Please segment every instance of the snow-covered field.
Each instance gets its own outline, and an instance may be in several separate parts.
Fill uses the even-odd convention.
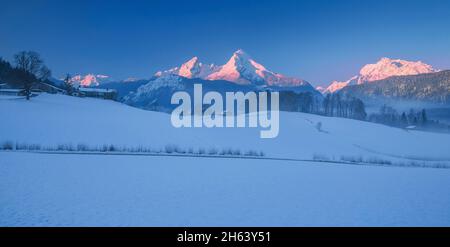
[[[392,168],[311,163],[301,162],[232,159],[87,155],[31,154],[12,153],[1,153],[0,177],[0,225],[89,226],[303,226],[411,226],[450,226],[450,169],[406,168]]]
[[[249,226],[362,225],[450,226],[450,169],[398,167],[383,167],[326,163],[256,159],[175,157],[118,155],[49,154],[8,151],[0,151],[0,226],[22,225],[69,226],[89,225],[155,225],[204,226],[243,225]],[[376,124],[347,119],[331,118],[299,113],[282,113],[280,117],[280,135],[274,139],[259,139],[259,129],[206,129],[176,129],[171,126],[168,114],[140,110],[112,101],[43,94],[27,102],[22,99],[0,99],[0,143],[7,141],[48,146],[63,144],[143,146],[160,149],[169,144],[175,144],[183,148],[231,148],[244,150],[262,150],[268,158],[312,159],[317,156],[338,160],[343,156],[388,159],[398,163],[419,162],[424,165],[430,165],[434,162],[449,163],[450,135],[403,130]],[[318,122],[322,122],[322,132],[315,127]]]
[[[120,146],[142,146],[161,149],[170,144],[175,144],[181,148],[206,148],[231,148],[243,151],[250,150],[264,151],[265,155],[271,157],[311,159],[315,155],[326,156],[331,159],[338,159],[342,156],[393,158],[389,155],[428,160],[439,160],[450,161],[450,135],[415,131],[409,131],[377,124],[341,118],[333,118],[301,113],[292,113],[280,112],[280,133],[276,139],[259,139],[260,128],[174,128],[171,124],[169,114],[141,110],[112,101],[45,94],[32,99],[29,103],[22,100],[0,100],[0,142],[11,141],[16,143],[39,144],[45,146],[55,146],[59,144],[86,144],[91,146],[109,144]],[[322,122],[322,132],[315,129],[318,122]]]

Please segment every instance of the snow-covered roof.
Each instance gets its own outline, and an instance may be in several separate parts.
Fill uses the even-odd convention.
[[[41,84],[52,88],[56,90],[63,91],[64,91],[64,90],[51,84],[43,82],[41,82]]]

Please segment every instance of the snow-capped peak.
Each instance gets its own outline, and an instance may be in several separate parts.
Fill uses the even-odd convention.
[[[177,75],[182,76],[188,78],[201,78],[203,79],[218,69],[218,67],[213,64],[204,64],[200,62],[197,56],[195,56],[180,66],[164,71],[159,71],[154,75],[158,77],[169,75]]]
[[[409,61],[398,59],[392,59],[384,57],[377,62],[373,64],[368,64],[362,67],[359,74],[346,81],[341,82],[339,81],[333,81],[324,91],[324,93],[332,93],[336,92],[345,87],[351,85],[357,85],[385,79],[392,76],[414,75],[426,73],[438,72],[439,70],[434,69],[431,65],[426,64],[420,61]]]
[[[227,63],[221,66],[217,66],[213,64],[204,64],[199,61],[198,57],[194,57],[189,60],[180,66],[168,70],[155,73],[155,76],[160,77],[168,75],[176,75],[188,78],[197,78],[209,80],[224,80],[240,84],[249,84],[275,86],[310,86],[309,83],[301,79],[289,77],[273,72],[267,69],[261,64],[252,59],[244,50],[240,49],[235,51]]]
[[[287,77],[277,73],[275,73],[267,69],[262,65],[253,59],[245,52],[241,48],[235,52],[225,65],[221,66],[217,72],[213,73],[206,78],[209,80],[225,80],[241,84],[254,84],[276,86],[298,86],[307,84],[307,82],[303,80],[295,78]]]
[[[329,86],[322,90],[320,92],[324,94],[332,93],[336,92],[349,85],[354,85],[358,80],[358,76],[353,76],[353,77],[346,81],[335,81],[331,82]]]
[[[100,83],[105,82],[110,80],[110,77],[106,75],[96,74],[98,75],[92,74],[88,74],[83,76],[82,75],[78,75],[74,76],[71,78],[71,82],[77,85],[88,87],[86,86],[98,86]]]
[[[189,78],[191,78],[197,74],[200,69],[200,64],[197,56],[194,57],[182,65],[179,70],[179,75],[182,76]]]
[[[384,57],[374,64],[368,64],[363,67],[360,71],[360,76],[358,80],[357,84],[360,84],[373,81],[380,80],[393,76],[409,75],[413,75],[426,73],[437,72],[433,67],[420,61],[409,61],[398,59],[392,59]]]
[[[233,53],[232,57],[228,61],[225,65],[221,66],[220,70],[212,74],[207,77],[208,80],[225,80],[242,84],[251,84],[251,82],[261,82],[262,78],[256,74],[257,68],[255,67],[258,66],[260,71],[262,69],[266,70],[263,66],[258,64],[251,59],[244,51],[240,49]],[[257,65],[253,67],[252,63]]]

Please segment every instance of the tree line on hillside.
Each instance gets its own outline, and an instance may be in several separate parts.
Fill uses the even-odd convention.
[[[357,98],[349,96],[343,96],[339,94],[329,94],[324,97],[324,99],[320,99],[309,92],[296,93],[291,91],[282,91],[280,94],[280,110],[285,111],[290,111],[310,113],[333,117],[340,117],[361,120],[365,120],[367,115],[363,101]]]
[[[424,126],[428,124],[428,119],[427,114],[425,109],[418,111],[411,108],[408,113],[404,112],[400,113],[392,107],[385,105],[383,105],[380,109],[378,113],[371,114],[369,117],[369,121],[380,123],[392,126],[404,127],[411,126]]]
[[[15,88],[22,88],[27,100],[29,100],[31,96],[31,91],[34,85],[38,83],[48,82],[48,80],[51,75],[51,70],[45,65],[43,60],[39,54],[33,51],[23,51],[14,55],[14,65],[5,60],[0,57],[0,81],[5,82],[11,85]]]
[[[405,128],[427,129],[442,130],[450,130],[450,126],[439,122],[440,121],[429,119],[426,109],[417,110],[411,109],[408,111],[399,112],[395,109],[387,105],[383,105],[380,109],[378,113],[373,113],[368,117],[368,121],[374,122],[396,127]]]
[[[379,98],[403,100],[414,101],[425,101],[443,104],[450,104],[450,70],[444,70],[439,72],[414,75],[394,76],[378,81],[375,83],[366,83],[345,87],[339,92],[346,94],[350,94],[357,97],[364,98]]]
[[[328,94],[322,99],[314,97],[312,93],[308,92],[297,93],[289,91],[280,92],[280,110],[285,111],[302,112],[326,116],[348,118],[372,122],[400,128],[412,128],[425,130],[442,131],[446,132],[450,131],[450,125],[434,120],[429,119],[425,109],[411,109],[406,112],[399,112],[392,107],[385,105],[381,107],[378,113],[367,114],[364,102],[358,98],[343,94],[338,93],[332,94]]]

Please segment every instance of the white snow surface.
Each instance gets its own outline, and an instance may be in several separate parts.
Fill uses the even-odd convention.
[[[14,153],[0,153],[0,226],[7,226],[450,226],[450,173],[450,169],[395,168],[337,165],[256,160],[166,157],[66,155]]]
[[[4,116],[0,122],[0,141],[24,142],[30,144],[34,143],[43,145],[78,144],[98,145],[109,144],[128,146],[136,146],[140,145],[161,148],[169,144],[175,144],[183,148],[238,148],[242,150],[260,150],[265,152],[267,156],[286,158],[310,158],[316,153],[338,158],[343,155],[372,157],[378,153],[429,159],[450,160],[448,149],[450,145],[450,135],[401,129],[372,123],[348,119],[327,117],[309,114],[280,112],[279,129],[279,137],[272,139],[260,139],[260,128],[175,128],[171,125],[170,114],[142,110],[113,101],[89,98],[80,98],[61,95],[42,94],[27,102],[23,99],[13,100],[0,100],[0,115]],[[318,122],[322,123],[321,132],[315,128]]]
[[[450,226],[450,169],[388,167],[258,159],[187,157],[169,157],[117,155],[53,154],[0,151],[0,226],[266,226]],[[450,135],[398,129],[376,124],[346,119],[324,117],[300,113],[280,113],[280,135],[274,139],[259,139],[259,129],[248,128],[212,129],[204,128],[178,129],[171,127],[169,114],[147,111],[106,100],[43,94],[28,101],[21,99],[0,99],[0,143],[7,140],[20,143],[50,145],[83,143],[90,145],[110,144],[132,146],[141,145],[160,148],[168,144],[175,144],[185,148],[231,147],[246,150],[263,150],[268,157],[311,159],[314,154],[333,156],[349,155],[369,157],[375,156],[396,159],[385,154],[419,157],[423,159],[449,159]],[[322,123],[321,132],[315,127],[318,122]]]

